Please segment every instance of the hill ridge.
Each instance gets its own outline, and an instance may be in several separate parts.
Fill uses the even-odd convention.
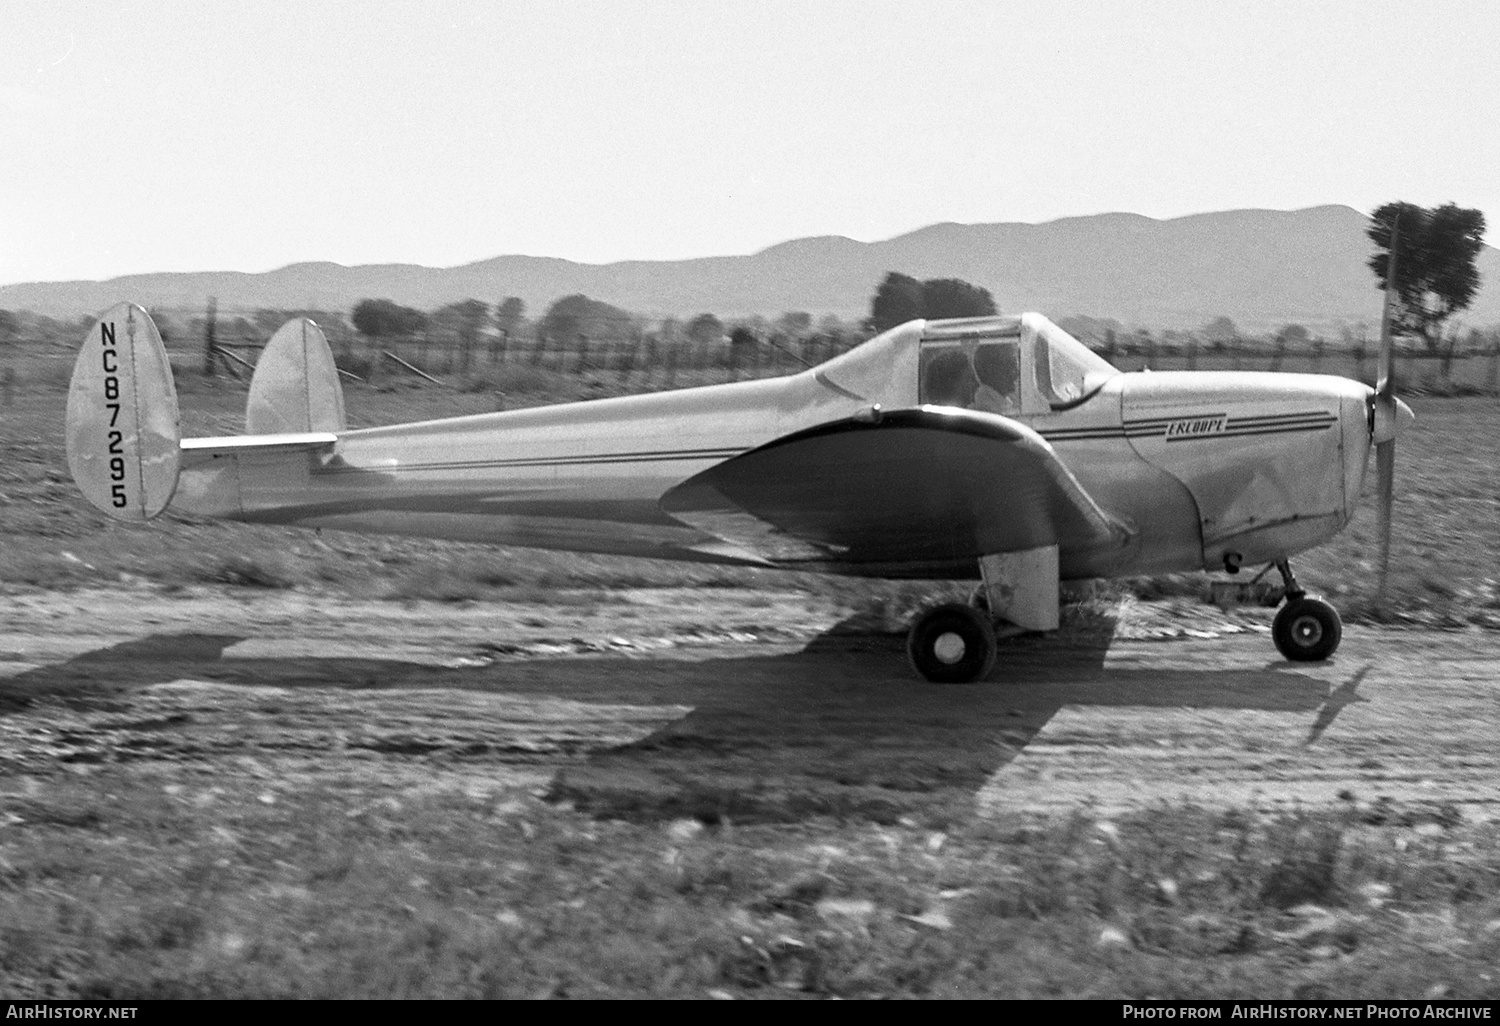
[[[517,294],[535,315],[560,296],[579,293],[649,316],[686,316],[706,310],[725,317],[797,310],[862,318],[878,281],[890,270],[918,277],[960,277],[989,289],[1002,310],[1036,309],[1055,317],[1086,315],[1150,327],[1192,328],[1224,315],[1251,331],[1290,322],[1324,326],[1379,319],[1380,294],[1365,263],[1371,251],[1364,214],[1343,204],[1325,204],[1293,210],[1244,208],[1159,219],[1123,211],[1070,216],[1043,222],[937,223],[869,243],[834,234],[791,239],[751,253],[668,260],[625,260],[593,265],[557,257],[504,254],[445,268],[399,263],[348,265],[311,259],[262,272],[218,271],[131,274],[102,281],[29,282],[0,286],[0,307],[71,316],[90,314],[125,298],[156,308],[199,308],[214,294],[222,310],[317,308],[347,310],[361,298],[378,297],[425,309],[472,297],[493,303]],[[1480,257],[1481,292],[1463,320],[1481,326],[1500,321],[1500,251],[1486,246]]]

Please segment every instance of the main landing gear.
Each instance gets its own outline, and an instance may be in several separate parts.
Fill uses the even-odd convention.
[[[1284,581],[1285,602],[1273,621],[1272,633],[1275,645],[1286,658],[1293,661],[1323,661],[1333,654],[1341,642],[1342,626],[1338,612],[1331,604],[1308,596],[1298,585],[1286,560],[1275,563]]]
[[[981,585],[971,604],[949,603],[930,608],[917,617],[908,632],[907,651],[912,666],[924,679],[936,683],[968,683],[984,679],[994,667],[998,649],[992,598],[996,589]],[[1333,654],[1341,642],[1342,626],[1338,611],[1329,603],[1308,596],[1298,584],[1286,559],[1275,564],[1283,579],[1285,600],[1274,621],[1272,631],[1276,648],[1291,661],[1323,661]],[[1014,613],[1016,608],[1013,604],[1005,612]],[[1054,612],[1056,598],[1050,598]]]
[[[1002,637],[1032,631],[1051,631],[1059,626],[1059,561],[1057,545],[1051,545],[979,557],[980,582],[969,604],[949,603],[926,610],[915,619],[908,634],[907,649],[911,666],[920,676],[934,683],[970,683],[986,677],[994,667],[997,654],[997,629]]]
[[[958,603],[948,603],[925,610],[913,623],[908,633],[907,650],[912,667],[926,680],[936,683],[969,683],[984,678],[993,668],[997,653],[997,639],[988,612]]]

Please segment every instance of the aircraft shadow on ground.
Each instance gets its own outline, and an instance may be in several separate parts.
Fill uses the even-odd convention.
[[[631,744],[599,750],[558,770],[552,796],[599,816],[651,820],[683,817],[740,822],[791,821],[820,815],[887,823],[907,817],[931,824],[967,817],[979,788],[1022,752],[1058,711],[1068,706],[1209,708],[1299,713],[1308,717],[1308,744],[1315,743],[1343,706],[1357,700],[1358,677],[1337,687],[1278,662],[1228,671],[1105,666],[1108,636],[1026,639],[1007,645],[990,680],[975,685],[930,685],[911,676],[899,637],[843,635],[835,629],[795,652],[695,658],[629,655],[519,660],[452,668],[384,659],[324,658],[222,658],[240,636],[190,634],[148,636],[0,680],[0,715],[21,713],[37,700],[60,701],[82,709],[123,708],[135,687],[183,678],[238,684],[343,689],[448,688],[612,704],[688,707],[693,711]]]

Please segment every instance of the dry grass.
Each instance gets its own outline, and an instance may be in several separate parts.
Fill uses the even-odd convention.
[[[295,782],[225,771],[132,774],[116,765],[78,776],[14,782],[0,803],[0,985],[9,998],[702,996],[985,997],[1497,997],[1493,968],[1500,953],[1500,851],[1494,826],[1464,826],[1439,810],[1400,810],[1381,805],[1279,819],[1175,807],[1112,822],[1084,812],[1054,823],[987,821],[941,833],[907,823],[889,827],[816,821],[778,827],[596,821],[528,793],[491,786],[423,789]]]

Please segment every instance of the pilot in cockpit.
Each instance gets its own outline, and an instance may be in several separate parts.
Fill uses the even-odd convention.
[[[923,362],[921,393],[923,403],[960,407],[1011,416],[1021,413],[1019,350],[1014,342],[959,346],[943,346],[930,353]]]

